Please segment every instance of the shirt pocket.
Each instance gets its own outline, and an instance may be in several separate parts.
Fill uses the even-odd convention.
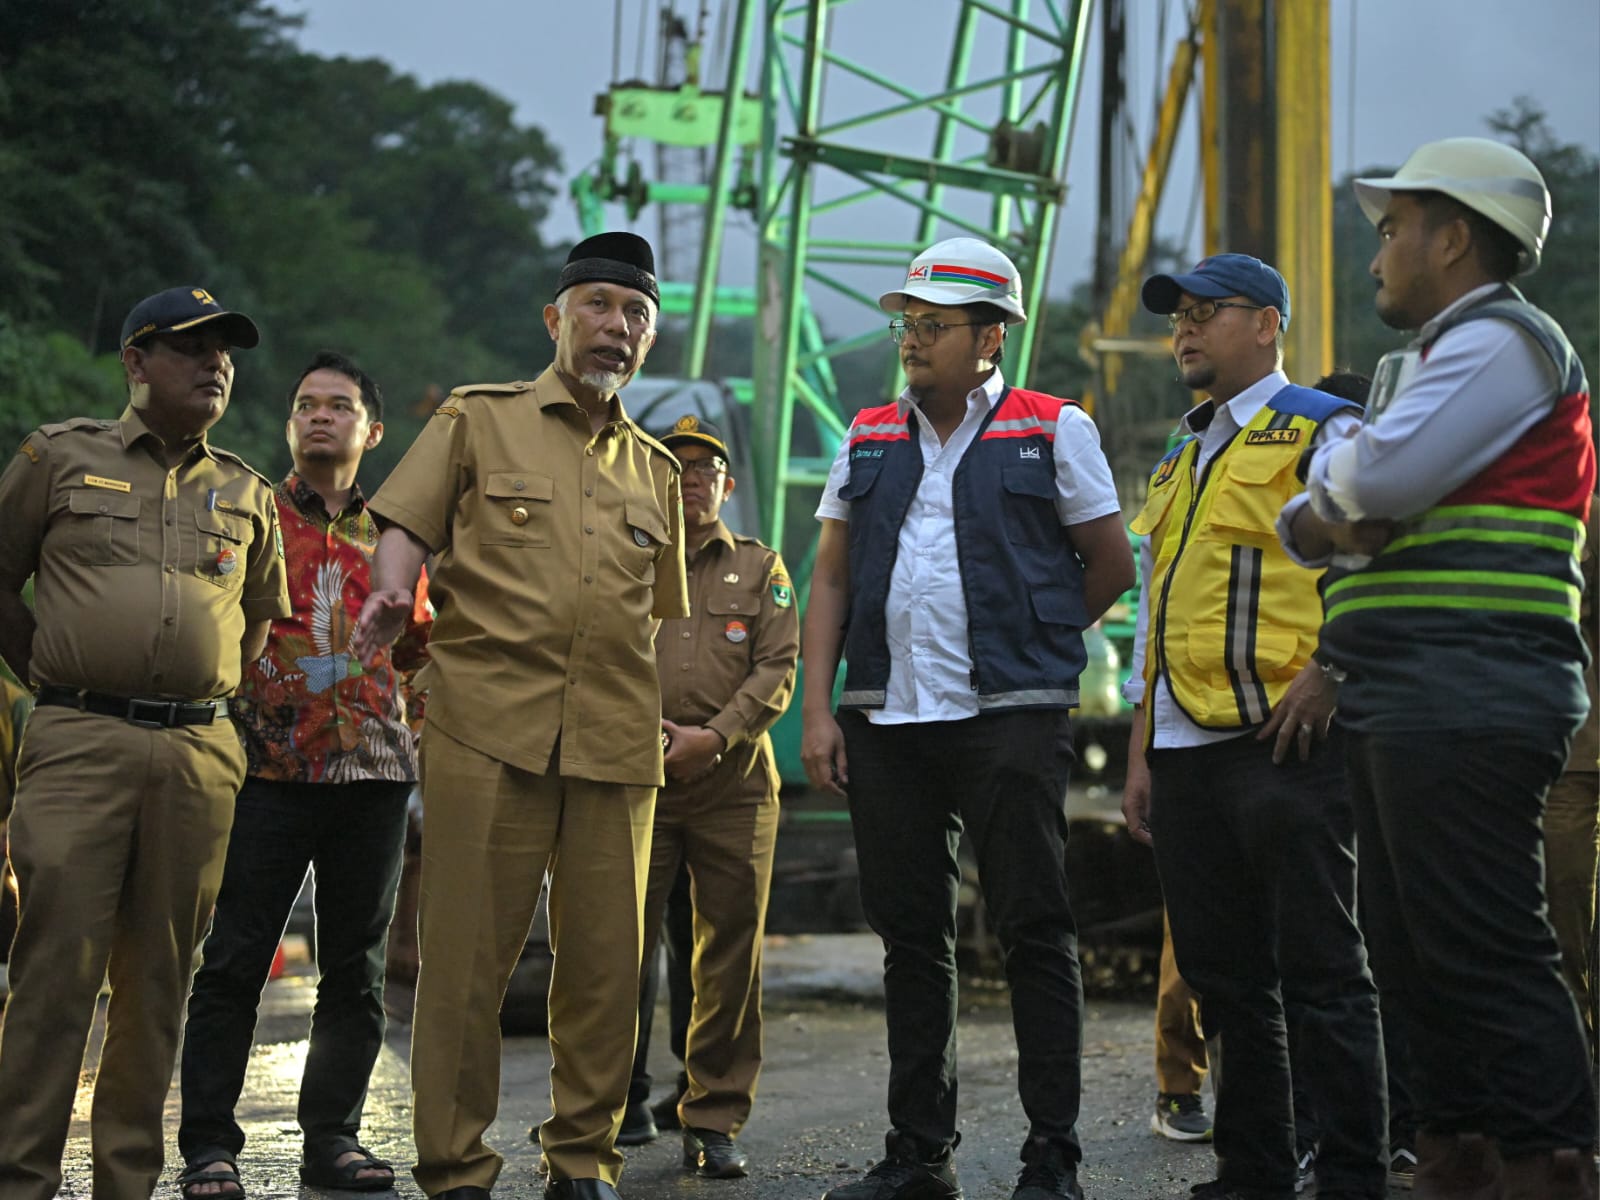
[[[618,556],[624,568],[630,575],[647,583],[654,583],[654,566],[669,542],[667,522],[657,506],[652,502],[641,499],[626,499],[623,505],[624,530]]]
[[[230,590],[241,589],[246,570],[246,552],[253,539],[253,524],[245,515],[204,508],[196,513],[198,544],[196,561],[193,570],[195,575],[217,586]]]
[[[138,530],[141,501],[138,496],[99,489],[74,489],[68,495],[68,517],[61,527],[60,544],[70,561],[87,565],[131,565],[138,561]]]
[[[701,624],[705,637],[712,643],[711,654],[744,662],[748,661],[754,640],[756,620],[761,609],[761,594],[724,584],[712,591],[705,601],[705,619]]]
[[[481,545],[496,545],[547,548],[552,544],[552,508],[554,485],[552,477],[529,472],[498,471],[486,473],[483,491],[484,500],[479,541]]]
[[[1057,490],[1053,469],[1045,469],[1042,464],[1006,464],[1002,470],[1006,530],[1009,540],[1019,545],[1044,546],[1056,544],[1064,536],[1055,504]]]
[[[1301,489],[1294,473],[1302,447],[1296,444],[1281,445],[1237,446],[1229,450],[1224,461],[1213,466],[1221,475],[1207,486],[1218,489],[1212,500],[1206,528],[1197,535],[1220,541],[1252,545],[1275,551],[1279,544],[1275,526],[1278,515],[1288,499]]]

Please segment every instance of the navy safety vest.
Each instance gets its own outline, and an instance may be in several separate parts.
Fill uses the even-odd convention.
[[[1558,324],[1508,285],[1447,319],[1422,351],[1424,356],[1443,332],[1471,320],[1508,320],[1528,332],[1556,367],[1561,381],[1555,406],[1498,459],[1432,508],[1401,523],[1394,539],[1366,566],[1329,585],[1322,645],[1330,660],[1350,673],[1340,695],[1340,719],[1354,729],[1371,732],[1447,728],[1549,728],[1579,723],[1589,707],[1581,674],[1588,657],[1578,624],[1582,584],[1578,566],[1597,472],[1586,379],[1580,362]]]
[[[1059,520],[1053,446],[1059,410],[1073,401],[1008,387],[987,415],[953,475],[953,512],[958,557],[967,611],[971,684],[980,712],[1004,709],[1068,709],[1078,703],[1078,678],[1086,662],[1081,632],[1088,623],[1083,594],[1083,569]],[[860,411],[849,430],[849,478],[838,495],[852,504],[849,520],[850,605],[844,646],[847,668],[841,708],[883,708],[890,671],[885,608],[902,525],[923,475],[923,455],[909,421],[892,404]]]

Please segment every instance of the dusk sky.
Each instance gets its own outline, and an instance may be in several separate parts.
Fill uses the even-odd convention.
[[[1545,108],[1558,138],[1600,148],[1600,6],[1593,0],[1332,0],[1332,159],[1335,178],[1351,168],[1398,164],[1415,145],[1437,137],[1488,133],[1483,118],[1521,94]],[[660,0],[456,0],[448,5],[422,0],[288,0],[283,9],[305,16],[301,44],[321,54],[381,58],[426,82],[469,78],[511,99],[521,120],[541,126],[563,154],[563,178],[598,156],[602,122],[592,114],[592,98],[612,81],[613,55],[620,46],[624,77],[631,77],[641,48],[640,24],[651,31],[643,46],[647,63]],[[930,90],[942,76],[957,5],[951,0],[862,0],[834,9],[832,46],[864,62],[918,66]],[[1097,32],[1092,35],[1069,172],[1070,197],[1057,247],[1052,292],[1060,293],[1087,272],[1094,223],[1099,49]],[[1155,48],[1161,3],[1138,0],[1129,6],[1132,39],[1144,49],[1133,71],[1140,141],[1146,137],[1157,83],[1165,76],[1168,54]],[[1195,200],[1192,106],[1182,153],[1161,215],[1164,234],[1181,237]],[[724,282],[748,282],[753,241],[747,221],[730,223]],[[828,118],[883,104],[882,93],[853,95],[841,84],[828,94]],[[544,231],[552,241],[578,236],[577,214],[563,192]],[[722,65],[713,36],[710,88],[720,86]],[[1181,22],[1181,7],[1166,5],[1169,40]],[[898,237],[910,220],[898,206],[893,228],[881,236]],[[1000,37],[979,44],[978,58],[1000,54]],[[918,129],[907,152],[927,154],[927,135]],[[702,0],[678,0],[677,9],[693,18]],[[647,214],[639,219],[640,231],[653,235],[656,218]],[[706,0],[715,27],[722,3]]]

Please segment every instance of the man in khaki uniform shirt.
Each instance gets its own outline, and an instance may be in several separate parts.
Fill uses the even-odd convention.
[[[417,1182],[430,1197],[482,1200],[504,1161],[482,1139],[499,1106],[499,1005],[524,943],[545,872],[550,876],[552,1115],[540,1128],[552,1200],[612,1198],[622,1163],[614,1141],[628,1088],[635,1033],[643,906],[655,792],[663,777],[653,619],[686,615],[678,463],[627,417],[616,395],[642,363],[654,337],[658,295],[649,245],[631,233],[588,238],[574,249],[544,316],[556,349],[555,364],[535,381],[457,389],[442,406],[369,506],[384,528],[374,563],[374,590],[358,624],[355,646],[364,657],[399,633],[422,559],[437,554],[429,583],[438,611],[419,690],[430,689],[421,749],[425,815],[420,913],[420,956],[412,1055]]]
[[[244,777],[245,757],[225,704],[247,662],[260,655],[271,619],[290,614],[271,484],[235,456],[208,444],[205,434],[227,408],[233,375],[230,347],[255,347],[259,334],[246,316],[225,311],[204,289],[184,287],[149,296],[129,313],[121,338],[131,403],[119,420],[76,419],[31,433],[0,478],[0,652],[14,672],[37,688],[37,704],[21,748],[9,854],[19,882],[19,924],[10,959],[11,994],[0,1033],[0,1199],[49,1200],[61,1186],[61,1160],[98,991],[109,971],[112,993],[92,1108],[93,1193],[97,1200],[145,1200],[163,1166],[162,1112],[173,1069],[193,954],[220,884],[235,795]],[[25,607],[20,591],[34,575],[36,612]]]
[[[791,583],[780,554],[753,538],[733,535],[718,515],[733,486],[725,443],[716,427],[685,415],[662,440],[682,462],[691,617],[664,621],[656,637],[664,722],[671,743],[664,762],[668,781],[657,800],[645,921],[647,956],[654,953],[669,890],[683,862],[691,873],[695,935],[692,970],[694,999],[684,1057],[688,1088],[679,1105],[685,1165],[710,1179],[747,1176],[748,1157],[732,1141],[750,1114],[762,1057],[761,951],[778,819],[779,778],[768,730],[784,712],[793,693],[800,627]]]

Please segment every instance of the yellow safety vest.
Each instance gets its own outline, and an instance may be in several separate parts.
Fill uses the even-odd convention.
[[[1195,723],[1208,729],[1237,729],[1262,724],[1314,650],[1323,613],[1315,572],[1296,565],[1281,547],[1274,524],[1285,503],[1304,489],[1295,468],[1323,419],[1344,406],[1338,399],[1293,386],[1282,389],[1195,478],[1199,439],[1188,438],[1159,463],[1151,478],[1146,503],[1130,528],[1149,537],[1154,556],[1144,672],[1148,704],[1158,675],[1164,678],[1179,708]],[[1146,721],[1147,740],[1153,733],[1153,722]]]

